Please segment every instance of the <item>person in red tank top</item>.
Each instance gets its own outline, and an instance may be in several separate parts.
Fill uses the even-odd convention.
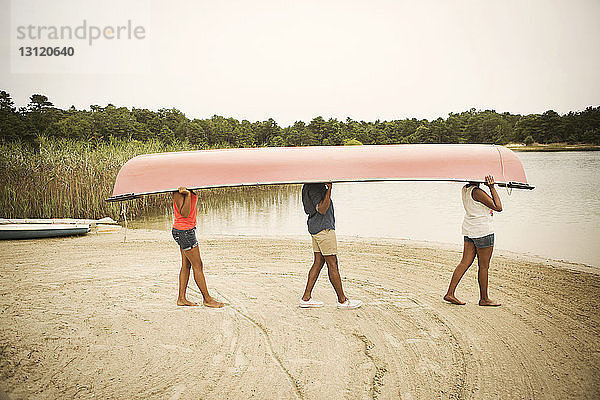
[[[224,304],[213,299],[210,295],[207,288],[205,277],[203,273],[203,264],[200,255],[197,240],[195,234],[197,211],[197,195],[191,191],[184,187],[180,187],[177,192],[173,193],[174,222],[172,230],[173,237],[180,247],[182,264],[179,276],[179,290],[178,294],[177,305],[182,306],[195,306],[199,305],[186,299],[186,291],[190,275],[190,270],[193,270],[194,275],[194,279],[202,294],[203,298],[203,304],[209,307],[216,308],[223,307]]]

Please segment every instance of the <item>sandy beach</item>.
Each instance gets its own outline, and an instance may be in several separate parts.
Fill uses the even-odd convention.
[[[216,298],[229,304],[222,309],[175,306],[180,254],[168,231],[128,230],[125,244],[123,232],[92,234],[81,237],[0,243],[0,390],[11,399],[116,398],[131,399],[459,399],[596,399],[600,397],[600,316],[597,304],[600,293],[600,275],[566,268],[560,263],[500,252],[493,257],[490,273],[490,296],[503,304],[498,308],[477,307],[476,264],[468,271],[456,294],[468,304],[457,307],[442,301],[451,273],[460,259],[460,248],[411,242],[339,237],[339,261],[346,294],[366,302],[359,310],[338,310],[324,269],[312,295],[326,302],[322,309],[299,309],[297,305],[313,255],[308,237],[279,239],[236,236],[199,237],[209,288]],[[189,299],[202,301],[194,283],[190,282]]]

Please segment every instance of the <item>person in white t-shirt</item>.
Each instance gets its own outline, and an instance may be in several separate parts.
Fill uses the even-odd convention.
[[[480,293],[479,306],[499,306],[500,304],[493,301],[488,297],[488,271],[494,244],[494,234],[492,220],[494,211],[501,212],[502,208],[501,200],[494,186],[494,177],[488,174],[485,178],[485,185],[489,188],[491,196],[479,187],[479,183],[470,182],[462,188],[462,200],[465,211],[462,227],[462,233],[464,237],[464,245],[462,259],[454,271],[444,300],[457,305],[466,304],[455,297],[455,290],[462,277],[474,261],[475,256],[477,256],[479,269],[478,278]]]

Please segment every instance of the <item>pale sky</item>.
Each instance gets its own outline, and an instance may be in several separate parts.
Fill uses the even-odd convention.
[[[433,119],[473,108],[524,114],[544,112],[549,109],[562,113],[600,104],[600,0],[520,0],[486,1],[482,0],[344,1],[278,1],[260,0],[160,1],[132,2],[134,11],[106,8],[116,21],[122,18],[146,22],[148,54],[139,72],[118,74],[104,73],[11,73],[11,57],[20,57],[11,47],[11,1],[0,0],[1,52],[0,89],[10,92],[17,106],[25,105],[32,93],[46,94],[57,107],[89,108],[91,104],[147,108],[178,108],[190,118],[208,118],[214,114],[254,121],[273,117],[282,127],[301,119],[306,122],[317,116],[373,121],[412,118]],[[78,24],[83,16],[93,24],[94,11],[87,1],[76,1],[78,12],[69,23]],[[64,12],[52,8],[39,12],[41,20],[64,17]],[[99,44],[87,50],[101,49]]]

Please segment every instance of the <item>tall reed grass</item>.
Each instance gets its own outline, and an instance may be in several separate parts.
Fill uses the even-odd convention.
[[[91,143],[78,140],[41,138],[36,149],[21,143],[0,144],[0,217],[9,218],[97,218],[108,216],[120,220],[121,203],[110,203],[103,201],[111,196],[115,178],[121,166],[132,157],[142,154],[172,151],[195,150],[187,141],[168,145],[156,140],[151,140],[142,142],[119,140],[108,142]],[[127,211],[128,217],[162,208],[170,203],[170,195],[154,195],[127,202]]]
[[[40,138],[37,147],[20,143],[0,144],[0,218],[100,218],[109,216],[116,220],[122,220],[122,202],[105,202],[106,198],[110,197],[118,171],[124,163],[136,155],[174,151],[198,150],[187,142],[165,144],[158,140],[138,141],[114,140],[110,142],[89,143],[81,140]],[[298,191],[298,187],[276,186],[260,186],[247,188],[216,188],[197,191],[201,207],[218,208],[224,206],[224,202],[236,202],[259,209],[267,207],[267,202],[279,201],[281,197]],[[128,219],[144,216],[173,213],[170,193],[146,196],[125,203]]]

